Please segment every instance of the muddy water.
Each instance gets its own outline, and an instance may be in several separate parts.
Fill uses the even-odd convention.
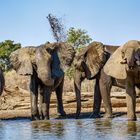
[[[140,140],[140,120],[139,120],[135,122],[129,122],[124,118],[118,119],[120,118],[116,118],[112,120],[96,119],[97,120],[89,119],[84,119],[76,120],[72,119],[62,120],[39,121],[33,122],[27,119],[17,120],[4,120],[0,121],[0,140],[97,140],[133,140]]]

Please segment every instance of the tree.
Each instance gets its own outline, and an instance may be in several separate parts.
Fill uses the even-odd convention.
[[[21,48],[21,44],[20,43],[14,44],[14,41],[8,40],[3,41],[5,42],[0,42],[0,65],[4,71],[7,71],[10,67],[9,54],[10,56],[11,52],[15,51],[17,49]]]
[[[68,43],[72,43],[76,49],[77,48],[82,47],[86,45],[92,41],[92,40],[87,33],[87,31],[80,29],[76,29],[73,27],[72,27],[68,30],[67,37],[67,41]]]
[[[87,31],[80,29],[76,29],[73,27],[71,27],[68,31],[67,36],[67,40],[66,40],[67,42],[72,44],[72,46],[73,44],[77,53],[81,50],[84,49],[85,46],[92,41],[92,40],[87,33]],[[65,75],[69,77],[70,78],[72,78],[74,74],[74,65],[72,65],[65,73]]]

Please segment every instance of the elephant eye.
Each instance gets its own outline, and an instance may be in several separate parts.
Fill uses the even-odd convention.
[[[126,57],[125,56],[125,54],[122,50],[122,58]]]
[[[53,50],[49,48],[47,48],[46,51],[50,54],[52,54]]]

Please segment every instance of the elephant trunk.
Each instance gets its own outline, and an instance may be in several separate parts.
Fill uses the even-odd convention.
[[[53,80],[51,73],[52,75],[51,68],[51,61],[52,63],[51,56],[49,54],[45,53],[45,49],[43,53],[43,51],[38,49],[36,52],[36,61],[37,71],[38,77],[43,83],[44,84],[47,86],[53,86],[54,84],[54,78]]]
[[[134,58],[128,58],[130,59],[126,59],[128,60],[127,65],[128,63],[128,69],[133,70],[134,66]]]
[[[37,72],[38,73],[38,77],[43,83],[44,84],[47,86],[53,86],[54,84],[54,79],[51,78],[51,70],[44,69],[46,70],[39,68]]]
[[[77,104],[76,117],[77,118],[79,118],[79,116],[81,112],[81,89],[82,75],[80,71],[79,70],[75,70],[74,79],[74,85],[76,97]]]
[[[135,61],[134,54],[134,50],[135,49],[131,48],[127,50],[125,56],[125,57],[127,61],[127,68],[128,72],[129,70],[133,70],[134,68],[135,63],[133,62]]]

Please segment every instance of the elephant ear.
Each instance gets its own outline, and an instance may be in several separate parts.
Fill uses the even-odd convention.
[[[122,58],[122,52],[123,46],[122,46],[118,48],[111,56],[107,62],[104,67],[104,71],[106,74],[118,79],[126,79],[127,75],[126,74],[125,65],[123,64],[121,64]]]
[[[86,65],[88,66],[90,73],[88,74],[88,78],[91,78],[95,76],[103,66],[106,60],[105,61],[104,50],[104,45],[100,42],[93,42],[87,46],[85,53],[86,61]]]
[[[35,48],[33,47],[26,47],[19,49],[11,53],[10,58],[10,60],[11,64],[18,74],[23,75],[32,75],[33,73],[33,69],[31,60],[32,58],[32,53],[36,52],[35,51]]]

